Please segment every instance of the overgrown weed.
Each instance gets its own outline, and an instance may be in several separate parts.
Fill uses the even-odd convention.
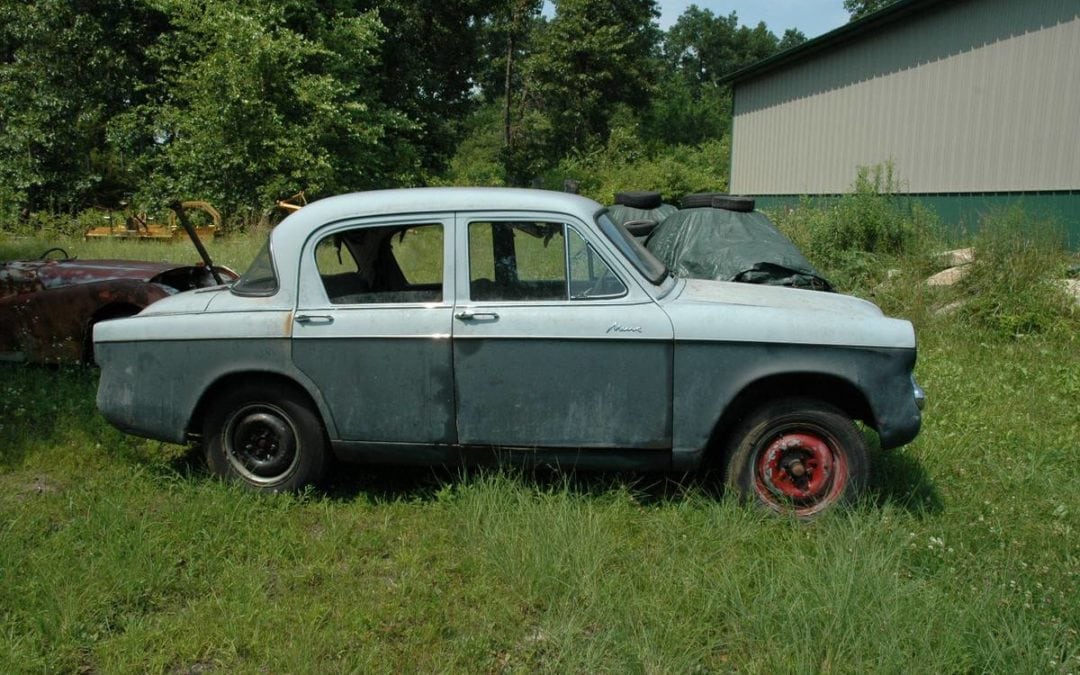
[[[1074,334],[1080,326],[1080,314],[1076,301],[1067,295],[1060,283],[1066,276],[1068,261],[1062,229],[1053,221],[1031,217],[1019,205],[995,211],[984,217],[974,241],[975,257],[957,284],[958,316],[971,327],[985,330],[998,337],[1012,338],[1047,333]]]

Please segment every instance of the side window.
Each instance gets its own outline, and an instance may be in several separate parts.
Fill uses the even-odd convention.
[[[443,297],[443,227],[439,224],[417,224],[358,228],[328,236],[317,243],[315,251],[316,265],[328,297],[333,304],[408,303],[441,301]]]
[[[569,266],[570,281],[569,286],[571,299],[576,300],[599,299],[623,296],[628,290],[607,264],[583,238],[574,230],[568,228]]]
[[[565,227],[562,223],[546,222],[516,222],[472,222],[468,226],[470,297],[474,300],[567,300]]]

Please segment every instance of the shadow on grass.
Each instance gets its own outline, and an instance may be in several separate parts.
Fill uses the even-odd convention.
[[[446,489],[493,477],[509,480],[527,489],[546,493],[563,491],[579,497],[600,498],[622,491],[629,492],[641,506],[657,506],[680,502],[689,498],[724,499],[726,494],[722,470],[710,469],[687,473],[673,473],[555,469],[546,465],[528,466],[512,463],[466,466],[430,467],[372,465],[334,461],[318,494],[334,502],[350,502],[360,498],[378,502],[425,502],[438,500]],[[917,516],[933,515],[943,511],[942,499],[919,462],[901,450],[872,453],[873,469],[866,502],[881,507],[892,505]],[[183,480],[202,481],[211,479],[200,449],[196,448],[159,468]]]
[[[933,515],[943,512],[944,505],[940,495],[920,462],[902,447],[887,451],[876,450],[871,454],[872,468],[869,492],[879,506],[892,505],[903,509],[914,515]]]

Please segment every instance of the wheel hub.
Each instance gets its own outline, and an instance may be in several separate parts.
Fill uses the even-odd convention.
[[[240,473],[256,481],[265,482],[278,478],[287,472],[296,460],[297,443],[295,431],[290,423],[273,409],[259,406],[240,411],[234,418],[226,434],[229,460]]]
[[[757,474],[760,482],[773,495],[798,502],[816,501],[826,497],[830,491],[835,470],[835,455],[826,441],[817,435],[806,433],[787,433],[776,438],[759,457]]]

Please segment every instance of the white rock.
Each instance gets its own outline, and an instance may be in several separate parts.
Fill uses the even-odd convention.
[[[957,267],[952,267],[929,277],[925,283],[930,286],[951,286],[955,284],[967,273],[968,269],[966,266],[961,266]]]
[[[956,249],[939,253],[937,256],[938,261],[944,266],[949,267],[955,267],[971,263],[975,258],[975,252],[974,248],[970,248]]]

